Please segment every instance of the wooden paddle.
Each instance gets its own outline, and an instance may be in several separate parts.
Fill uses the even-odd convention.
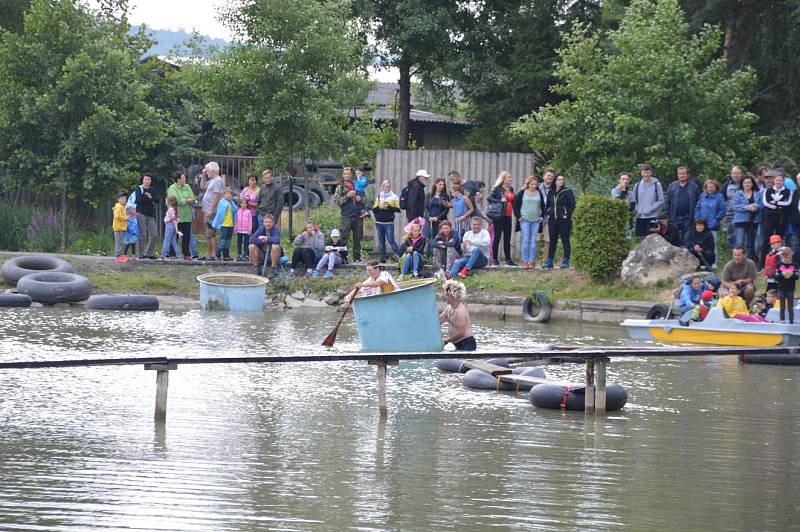
[[[357,289],[353,289],[348,295],[348,302],[342,314],[333,330],[326,336],[322,343],[323,346],[330,347],[334,345],[337,333],[339,328],[342,323],[345,316],[347,312],[350,308],[355,295]]]

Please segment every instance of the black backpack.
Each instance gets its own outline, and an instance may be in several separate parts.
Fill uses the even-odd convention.
[[[402,211],[407,209],[407,199],[409,188],[408,184],[402,188],[399,198],[399,207]]]

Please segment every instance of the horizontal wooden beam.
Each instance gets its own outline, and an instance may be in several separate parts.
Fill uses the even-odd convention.
[[[426,360],[446,358],[471,359],[486,359],[507,356],[517,359],[534,360],[563,356],[564,350],[557,354],[551,350],[521,352],[421,352],[387,353],[350,353],[254,356],[242,357],[161,357],[37,360],[9,362],[0,362],[0,369],[27,369],[152,364],[225,364],[258,363],[332,362],[359,361],[389,364],[401,360]],[[570,351],[570,356],[588,359],[618,357],[665,357],[688,356],[730,356],[762,354],[800,354],[800,347],[789,347],[750,348],[746,347],[701,347],[687,348],[679,347],[657,348],[635,348],[613,347]]]

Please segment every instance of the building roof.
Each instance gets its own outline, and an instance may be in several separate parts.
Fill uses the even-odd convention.
[[[396,119],[395,109],[397,101],[397,93],[399,90],[399,85],[395,83],[376,83],[368,95],[364,106],[359,106],[356,110],[357,117],[364,111],[366,106],[377,106],[372,112],[371,116],[378,120],[392,120]],[[416,103],[416,99],[412,91],[411,98],[411,102],[410,118],[411,122],[421,122],[451,124],[458,125],[467,126],[471,124],[468,120],[461,118],[455,118],[447,115],[415,109]]]

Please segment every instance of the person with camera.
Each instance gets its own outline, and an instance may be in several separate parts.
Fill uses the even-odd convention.
[[[333,277],[333,271],[336,265],[340,265],[347,261],[347,257],[348,251],[345,243],[340,237],[340,231],[337,229],[333,229],[330,234],[330,240],[326,243],[321,257],[315,269],[311,274],[312,278],[317,278],[321,270],[325,269],[324,279],[329,279]]]

